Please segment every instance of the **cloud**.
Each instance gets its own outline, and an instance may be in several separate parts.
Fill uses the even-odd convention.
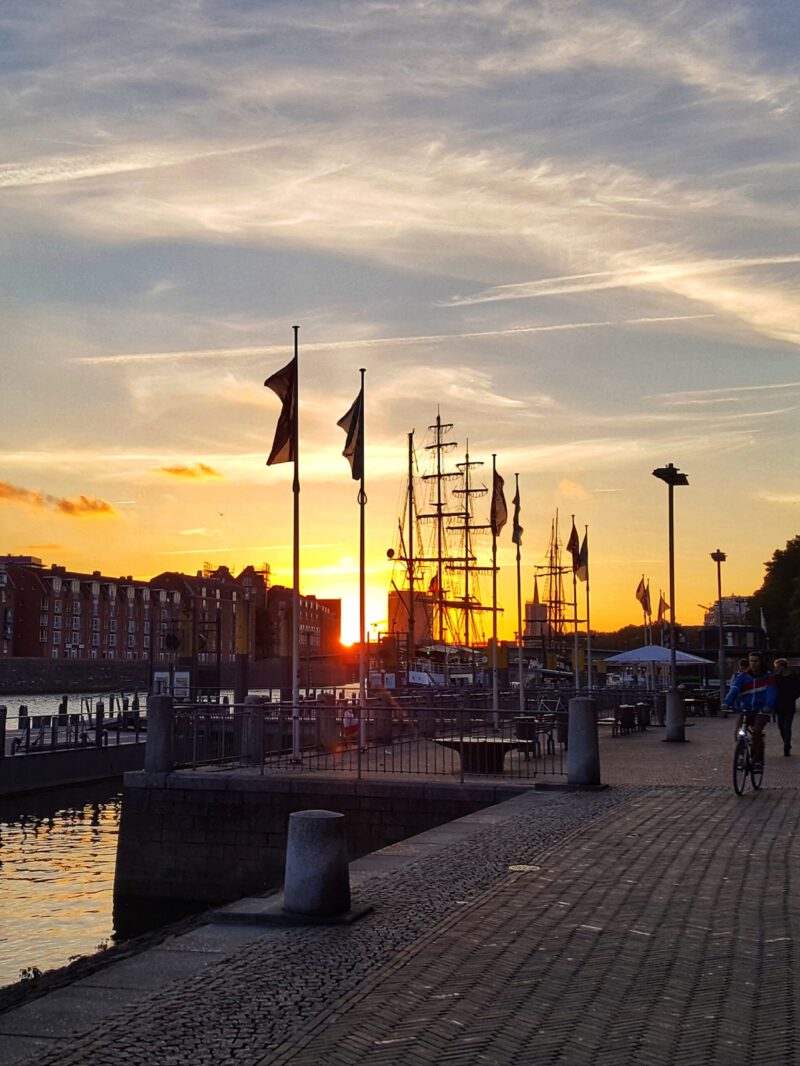
[[[574,481],[567,479],[562,479],[559,484],[558,489],[560,495],[568,499],[588,499],[590,495],[584,486]]]
[[[303,354],[322,354],[356,350],[388,348],[394,349],[462,340],[479,340],[510,337],[541,333],[555,333],[573,330],[604,329],[628,325],[641,325],[688,321],[710,318],[714,315],[704,314],[653,316],[617,320],[584,321],[514,326],[500,329],[457,333],[386,337],[357,338],[323,342],[303,342]],[[77,357],[72,361],[78,364],[89,365],[151,363],[173,363],[177,360],[189,361],[251,359],[275,355],[286,356],[286,343],[260,346],[178,350],[155,352],[136,352]]]
[[[183,465],[177,465],[159,468],[160,472],[167,474],[174,477],[188,479],[206,479],[221,478],[222,474],[205,463],[197,462],[191,466]]]
[[[210,536],[219,534],[220,530],[218,529],[212,529],[204,527],[195,528],[177,531],[179,536]]]
[[[37,508],[49,509],[58,513],[74,517],[93,516],[109,516],[117,513],[111,504],[98,498],[81,495],[74,498],[56,497],[37,490],[32,490],[12,485],[4,481],[0,481],[0,501],[21,503]]]

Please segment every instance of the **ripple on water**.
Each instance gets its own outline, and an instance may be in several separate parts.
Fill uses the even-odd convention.
[[[72,957],[94,953],[98,945],[113,940],[113,885],[121,798],[116,784],[63,790],[0,802],[0,890],[3,902],[0,924],[0,985],[18,980],[21,969],[35,966],[42,970],[66,964]]]

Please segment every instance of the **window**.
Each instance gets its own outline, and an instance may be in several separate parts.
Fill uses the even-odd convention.
[[[77,579],[73,579],[71,582],[71,589],[74,594],[78,594],[80,591],[80,581]]]
[[[117,644],[117,640],[116,636],[113,632],[109,637],[109,642],[108,640],[109,647],[115,648]]]
[[[48,610],[50,601],[48,597],[42,597],[40,604],[40,608],[43,610]]]
[[[54,618],[53,625],[55,630],[59,630],[61,628],[61,624],[62,620],[60,616],[56,615]]]
[[[99,617],[92,617],[92,631],[94,632],[99,631],[100,625],[100,621]]]
[[[128,625],[128,633],[131,634],[135,633],[137,628],[135,620],[129,620]]]
[[[61,635],[58,631],[54,631],[52,637],[52,643],[55,645],[59,644],[61,639]]]
[[[81,612],[81,604],[79,600],[74,600],[72,606],[72,613],[75,615],[79,615]]]
[[[42,613],[40,616],[40,626],[49,626],[49,615],[46,613]]]
[[[40,630],[40,643],[47,643],[48,637],[48,630],[44,628]]]
[[[90,658],[96,660],[98,656],[97,649],[93,647],[90,653]]]
[[[60,600],[56,600],[53,605],[54,613],[58,615],[62,613],[62,603]]]
[[[92,635],[91,642],[93,647],[99,646],[99,635],[96,631]],[[96,658],[96,654],[92,656]]]
[[[127,644],[128,648],[133,648],[135,645],[135,637],[133,634],[129,634],[127,640]]]
[[[115,618],[111,618],[109,624],[111,634],[116,633],[117,629],[117,621]]]
[[[143,639],[143,645],[144,649],[149,649],[150,647],[150,637],[146,635],[145,635]]]

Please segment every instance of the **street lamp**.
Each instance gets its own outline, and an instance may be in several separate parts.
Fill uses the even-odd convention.
[[[685,486],[689,484],[687,475],[670,463],[664,467],[653,470],[653,475],[667,484],[668,488],[669,571],[670,603],[670,682],[667,696],[666,721],[666,740],[681,742],[685,741],[684,716],[683,703],[677,688],[677,667],[675,621],[674,554],[674,520],[673,491],[675,486]]]
[[[718,667],[719,671],[720,708],[723,708],[725,700],[725,672],[724,668],[725,652],[723,621],[722,588],[721,581],[721,564],[726,561],[726,554],[719,549],[709,555],[716,564],[717,570],[718,602],[719,654]]]

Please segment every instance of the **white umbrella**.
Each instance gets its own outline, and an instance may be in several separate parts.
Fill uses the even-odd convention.
[[[604,661],[608,664],[631,665],[655,663],[668,663],[672,660],[670,648],[657,645],[649,645],[609,657]],[[680,651],[676,651],[676,665],[715,665],[712,661]]]

